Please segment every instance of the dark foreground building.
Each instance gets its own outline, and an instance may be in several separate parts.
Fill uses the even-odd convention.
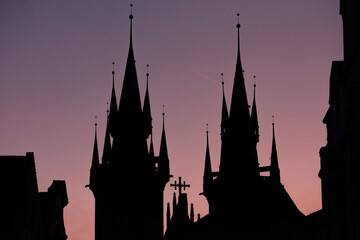
[[[0,239],[13,240],[66,240],[67,236],[65,230],[63,215],[63,209],[68,203],[65,181],[61,181],[57,180],[52,183],[47,192],[39,192],[37,182],[35,162],[33,153],[26,153],[26,156],[0,156],[0,163],[2,167],[0,169],[0,179],[3,184],[1,197],[2,199],[0,219]]]
[[[323,121],[326,125],[327,129],[327,145],[320,150],[321,162],[321,169],[319,173],[322,184],[322,200],[324,219],[324,239],[333,239],[356,240],[360,239],[360,186],[359,182],[360,156],[360,0],[340,0],[340,12],[343,22],[344,61],[333,61],[330,76],[330,85],[329,108]]]

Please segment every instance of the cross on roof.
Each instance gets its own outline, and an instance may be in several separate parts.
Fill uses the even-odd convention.
[[[176,190],[178,186],[179,190],[179,196],[181,195],[182,189],[183,187],[185,191],[186,189],[186,187],[190,187],[190,184],[186,184],[185,180],[183,183],[181,181],[182,177],[179,177],[179,181],[178,185],[176,181],[175,180],[174,184],[170,184],[171,187],[174,187],[175,191]]]

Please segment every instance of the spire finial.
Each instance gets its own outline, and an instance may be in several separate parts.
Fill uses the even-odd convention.
[[[97,115],[95,115],[95,125],[94,123],[95,127],[95,132],[97,129]]]
[[[107,117],[109,117],[109,111],[110,113],[109,108],[109,102],[107,102],[107,111],[106,111],[107,113]]]
[[[130,14],[129,18],[132,19],[133,19],[132,10],[133,4],[130,4]]]
[[[254,75],[253,77],[254,81],[254,85],[253,85],[255,89],[256,87],[256,76]]]
[[[274,126],[275,125],[274,120],[274,114],[272,117],[272,125]]]
[[[148,90],[148,84],[149,70],[149,64],[147,64],[146,67],[147,67],[147,71],[146,76],[147,79],[146,86]]]
[[[224,98],[224,82],[223,78],[224,74],[222,73],[221,72],[222,83],[221,81],[222,86],[223,96]]]
[[[206,133],[208,136],[208,124],[206,124]]]
[[[114,87],[114,74],[115,76],[114,66],[115,62],[112,62],[112,69],[113,83],[113,89]]]
[[[132,18],[133,20],[132,10],[133,4],[130,4],[130,17],[129,15],[130,23],[130,44],[132,44]]]
[[[240,14],[238,12],[237,15],[238,22],[236,26],[239,30],[240,27],[239,18]]]
[[[162,115],[163,119],[163,128],[164,130],[165,120],[165,105],[161,106],[163,107],[163,111]]]

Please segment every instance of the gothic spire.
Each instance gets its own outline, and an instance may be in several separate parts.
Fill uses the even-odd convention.
[[[110,139],[109,124],[109,109],[107,109],[107,120],[106,131],[104,141],[104,145],[102,159],[102,163],[109,163],[111,154],[111,143]]]
[[[91,168],[97,167],[99,164],[99,156],[98,151],[97,134],[97,122],[95,122],[95,131],[94,146],[93,151],[92,164]],[[96,116],[95,117],[96,119]]]
[[[259,142],[259,129],[258,120],[256,104],[255,95],[256,84],[255,81],[256,76],[254,76],[254,86],[253,84],[254,90],[254,94],[252,107],[251,114],[251,120],[252,130],[254,134],[256,143],[257,142]]]
[[[232,96],[230,110],[230,119],[237,124],[247,124],[250,119],[248,107],[248,104],[244,82],[243,70],[240,55],[240,33],[239,14],[236,15],[238,16],[237,33],[238,37],[237,42],[238,47],[237,48],[237,58],[235,74],[234,81]]]
[[[212,178],[212,174],[211,161],[210,157],[209,144],[208,129],[207,129],[206,133],[207,141],[206,152],[205,159],[205,163],[203,181],[203,191],[206,196],[206,192],[207,193],[209,186],[210,183],[211,185]],[[208,127],[208,123],[207,126]]]
[[[147,80],[146,85],[146,91],[144,100],[143,111],[143,117],[144,121],[145,133],[146,139],[152,132],[152,120],[151,113],[149,96],[148,85],[148,80],[149,74],[147,70],[146,76]],[[149,64],[147,64],[147,69],[149,66]]]
[[[119,113],[123,123],[130,124],[137,124],[142,113],[140,96],[137,76],[132,41],[132,26],[133,16],[132,14],[129,16],[130,20],[130,42],[124,78],[120,100],[119,107]],[[130,126],[124,126],[127,128]]]
[[[270,168],[271,166],[270,175],[270,179],[275,182],[280,182],[280,171],[278,163],[278,159],[276,145],[275,138],[274,121],[273,119],[272,127],[273,129],[272,149],[271,155],[271,159]],[[273,118],[274,119],[274,115]]]
[[[117,103],[115,90],[114,83],[114,78],[115,73],[114,68],[114,62],[112,62],[113,67],[112,76],[112,88],[110,106],[110,110],[108,119],[109,121],[109,132],[113,135],[115,131],[116,121],[117,111],[118,113],[117,107]]]
[[[220,174],[225,178],[235,180],[244,183],[247,181],[254,180],[259,177],[257,153],[256,150],[256,144],[253,144],[253,136],[251,132],[251,126],[249,109],[244,80],[243,72],[240,55],[240,26],[238,18],[237,29],[237,33],[238,37],[237,42],[238,47],[237,50],[237,59],[230,109],[229,121],[225,129],[225,133],[226,137],[222,139],[222,145],[220,165]],[[239,14],[237,14],[237,15],[239,19]]]
[[[166,140],[165,129],[165,114],[164,111],[162,115],[163,117],[163,124],[161,140],[160,147],[159,157],[162,158],[168,159],[168,153]]]
[[[222,79],[222,90],[223,94],[222,105],[222,109],[221,126],[221,139],[223,140],[225,135],[225,131],[227,126],[228,120],[229,114],[228,116],[228,111],[226,101],[224,88],[223,73],[221,73]]]
[[[165,114],[163,111],[163,126],[161,139],[159,155],[158,159],[158,173],[159,173],[162,180],[163,185],[165,188],[165,184],[169,181],[170,175],[169,162],[167,146],[166,140],[165,129],[165,121],[164,116],[165,118]]]
[[[221,144],[220,163],[220,172],[223,168],[223,164],[226,158],[226,153],[228,145],[226,136],[228,129],[229,118],[227,106],[226,101],[224,88],[223,73],[221,73],[222,79],[222,88],[223,94],[222,107],[221,126]]]

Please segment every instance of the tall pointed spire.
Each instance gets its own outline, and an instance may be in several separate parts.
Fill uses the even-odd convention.
[[[208,129],[206,131],[207,142],[205,159],[205,163],[203,181],[203,192],[206,197],[209,188],[212,181],[212,172],[210,155],[209,144]],[[208,124],[206,124],[207,128],[208,128]]]
[[[165,113],[163,112],[162,114],[163,118],[163,122],[162,133],[160,147],[159,157],[168,159],[168,154],[166,138],[165,129]]]
[[[99,164],[99,156],[98,151],[97,134],[97,121],[95,121],[95,131],[94,146],[93,150],[92,165],[91,167],[92,169],[98,166]],[[95,115],[95,119],[97,118]]]
[[[273,118],[273,124],[272,122],[273,133],[272,146],[271,159],[270,168],[271,166],[270,175],[270,179],[275,182],[280,182],[280,171],[278,163],[278,159],[276,145],[275,139],[274,120],[274,115]]]
[[[238,37],[237,42],[238,47],[237,50],[237,58],[231,102],[229,120],[225,130],[226,136],[222,141],[222,150],[220,164],[220,172],[223,177],[230,180],[232,183],[236,183],[233,180],[243,183],[254,181],[259,177],[258,164],[256,145],[253,140],[254,138],[251,132],[251,126],[249,108],[245,86],[242,65],[240,55],[240,33],[239,14],[237,14],[238,18],[237,29],[237,33]]]
[[[152,120],[151,113],[149,96],[148,85],[148,80],[149,74],[148,70],[149,64],[147,64],[147,71],[146,76],[147,80],[146,85],[146,91],[144,101],[143,110],[144,128],[146,139],[152,132]]]
[[[252,131],[254,134],[256,144],[258,141],[259,143],[259,129],[258,120],[256,104],[255,96],[256,82],[255,83],[256,76],[254,76],[254,86],[253,84],[254,90],[254,94],[252,107],[251,114],[251,119]]]
[[[111,155],[111,143],[110,139],[109,124],[109,109],[107,109],[107,120],[106,131],[104,141],[104,145],[102,159],[102,163],[109,163]],[[107,104],[108,106],[108,103]]]
[[[249,114],[247,97],[244,82],[243,70],[240,55],[240,31],[239,16],[238,12],[238,22],[236,26],[237,28],[237,33],[238,37],[237,42],[238,47],[237,48],[237,58],[235,74],[234,81],[232,96],[230,110],[230,119],[238,124],[244,123],[247,124],[250,118]]]
[[[129,128],[128,124],[135,124],[135,125],[139,124],[140,118],[142,113],[140,95],[139,91],[138,80],[136,71],[135,60],[133,51],[132,36],[132,25],[133,19],[132,10],[131,11],[131,15],[129,16],[130,20],[130,42],[124,78],[120,100],[119,107],[119,113],[122,123],[125,124],[125,128]],[[132,136],[135,132],[131,132]],[[132,9],[132,3],[130,8]],[[133,127],[139,127],[138,125]]]
[[[115,131],[116,133],[115,127],[116,129],[116,118],[118,113],[117,106],[117,102],[116,97],[115,88],[114,84],[115,80],[114,62],[112,62],[113,67],[112,76],[112,88],[110,106],[110,110],[108,119],[109,121],[109,132],[114,136]]]
[[[165,185],[169,181],[170,177],[170,173],[169,162],[167,146],[165,130],[165,114],[163,111],[163,126],[161,139],[159,155],[158,160],[158,172],[162,180],[162,183]]]

